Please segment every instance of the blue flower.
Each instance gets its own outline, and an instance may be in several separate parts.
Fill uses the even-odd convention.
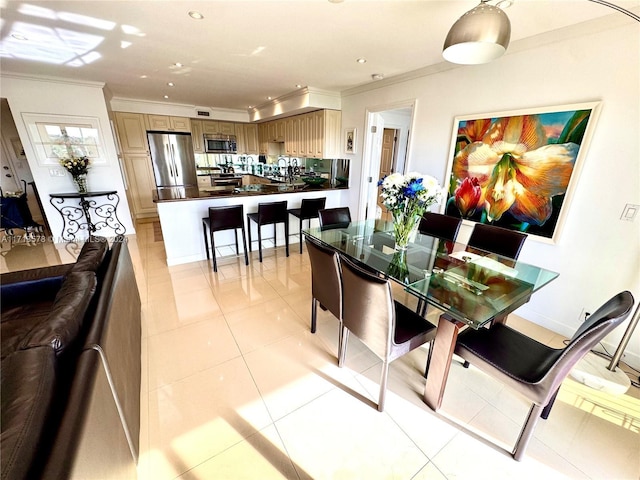
[[[408,198],[416,198],[421,191],[426,190],[422,182],[422,178],[417,179],[412,179],[408,184],[408,185],[403,188],[403,194]]]

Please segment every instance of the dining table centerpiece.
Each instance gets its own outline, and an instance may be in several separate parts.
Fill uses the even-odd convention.
[[[410,240],[417,230],[421,218],[428,207],[439,202],[442,196],[443,191],[437,180],[433,177],[414,172],[406,174],[394,173],[388,175],[379,180],[378,186],[382,187],[380,195],[384,206],[390,211],[393,217],[393,225],[396,250],[405,250]]]
[[[87,175],[90,163],[90,159],[85,156],[80,157],[72,157],[59,159],[59,162],[72,176],[73,181],[79,193],[87,193]]]

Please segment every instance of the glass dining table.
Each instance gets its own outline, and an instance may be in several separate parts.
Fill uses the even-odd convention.
[[[444,240],[418,232],[405,250],[396,250],[392,223],[378,220],[354,222],[328,227],[309,228],[303,232],[352,260],[360,263],[403,286],[406,291],[416,296],[419,301],[436,308],[441,312],[427,376],[424,397],[425,402],[434,410],[440,409],[458,333],[464,327],[479,329],[497,322],[505,322],[508,314],[529,301],[532,294],[559,276],[552,271],[485,251],[470,248],[466,245]]]

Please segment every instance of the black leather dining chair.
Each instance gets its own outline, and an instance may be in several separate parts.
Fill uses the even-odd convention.
[[[305,240],[311,265],[312,283],[311,324],[310,332],[315,334],[317,325],[317,306],[319,304],[333,314],[340,321],[339,338],[339,347],[342,330],[342,281],[339,256],[336,251],[322,245],[314,239],[306,236]]]
[[[310,227],[311,219],[318,218],[318,211],[325,208],[326,201],[326,197],[320,197],[322,198],[302,199],[300,208],[289,209],[288,213],[298,218],[299,222],[300,248],[300,254],[302,254],[303,248],[303,240],[302,235],[303,221],[308,219]]]
[[[513,230],[486,224],[476,223],[467,244],[467,250],[472,251],[474,248],[490,252],[513,259],[517,259],[524,243],[527,238],[527,234]]]
[[[527,238],[527,235],[517,231],[486,224],[476,223],[467,244],[466,250],[473,253],[475,249],[486,251],[500,255],[515,260],[517,259],[524,243]],[[469,367],[469,362],[465,360],[464,365],[465,369]]]
[[[242,235],[243,248],[245,259],[245,264],[249,266],[244,221],[243,205],[209,207],[208,212],[209,216],[202,219],[204,240],[207,258],[210,259],[209,250],[209,241],[211,245],[211,254],[213,258],[213,270],[217,273],[217,264],[214,239],[214,232],[232,229],[234,230],[235,238],[236,254],[240,253],[239,249],[237,229],[241,229]]]
[[[428,235],[440,238],[449,242],[455,242],[462,220],[463,219],[451,216],[427,211],[423,214],[418,227],[419,232]],[[423,316],[426,314],[427,306],[425,300],[419,299],[415,310]]]
[[[540,343],[502,324],[498,324],[489,329],[468,329],[459,336],[454,352],[481,370],[520,393],[532,403],[530,410],[514,448],[511,453],[516,460],[521,460],[539,417],[547,418],[560,386],[574,365],[608,334],[625,320],[632,308],[634,300],[630,292],[626,291],[613,297],[595,312],[580,326],[564,348],[556,349]]]
[[[450,241],[455,242],[462,220],[461,218],[454,217],[447,215],[430,212],[425,212],[420,221],[418,229],[421,233]]]
[[[323,209],[318,212],[319,223],[321,228],[329,228],[339,226],[347,226],[351,221],[351,217],[349,207],[334,207],[336,208]]]
[[[251,239],[251,227],[250,222],[253,221],[257,224],[259,252],[259,259],[261,263],[263,259],[262,254],[262,245],[261,226],[274,224],[274,244],[276,244],[277,224],[284,223],[285,235],[286,256],[289,257],[289,231],[287,205],[287,200],[278,202],[258,203],[258,212],[247,214],[247,225],[249,241],[249,252],[252,252]]]
[[[340,258],[342,276],[343,300],[342,337],[340,343],[338,364],[341,368],[345,362],[349,331],[359,338],[382,362],[382,370],[378,400],[378,411],[382,412],[384,408],[389,365],[392,361],[430,341],[435,337],[436,327],[427,322],[419,315],[400,303],[394,301],[390,281],[367,271],[344,257]]]

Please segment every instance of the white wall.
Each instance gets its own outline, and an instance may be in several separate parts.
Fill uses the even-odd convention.
[[[118,218],[125,228],[127,234],[134,234],[135,230],[132,222],[120,168],[101,84],[76,83],[51,79],[37,79],[12,75],[1,75],[0,80],[0,87],[3,97],[7,99],[35,181],[52,233],[56,238],[62,232],[63,222],[59,213],[50,203],[50,193],[75,191],[71,176],[67,174],[61,177],[50,176],[50,169],[57,166],[43,166],[37,160],[35,150],[29,138],[26,125],[23,119],[22,113],[93,117],[98,119],[100,131],[104,142],[103,149],[106,163],[95,164],[89,169],[88,180],[89,188],[94,191],[109,190],[116,190],[120,198],[117,214]],[[96,233],[108,236],[115,235],[109,228]]]
[[[561,273],[557,280],[533,295],[531,301],[516,312],[521,316],[565,335],[570,335],[576,330],[583,307],[591,312],[619,291],[630,290],[640,301],[640,217],[633,222],[621,221],[620,217],[626,203],[640,204],[640,23],[615,20],[614,26],[597,23],[585,26],[578,36],[575,31],[565,38],[528,43],[526,48],[512,48],[509,54],[491,64],[454,68],[400,82],[389,81],[387,86],[376,85],[375,90],[348,92],[342,99],[343,125],[352,125],[364,132],[365,109],[412,99],[417,101],[408,169],[432,175],[442,181],[445,177],[454,117],[467,114],[486,113],[594,101],[602,101],[601,113],[585,157],[579,183],[571,202],[561,237],[555,246],[528,239],[519,259]],[[640,327],[632,338],[623,360],[640,368]],[[353,180],[361,177],[364,134],[359,140],[358,153],[351,163]],[[626,328],[627,323],[607,338],[607,348],[612,354]],[[350,198],[352,212],[358,212],[358,196],[354,193]],[[470,229],[466,226],[459,239],[466,241]]]

